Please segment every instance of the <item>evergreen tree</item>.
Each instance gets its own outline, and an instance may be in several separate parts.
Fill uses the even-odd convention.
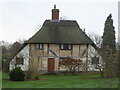
[[[105,24],[103,36],[102,39],[103,37],[102,47],[109,47],[110,50],[111,48],[112,53],[115,53],[116,49],[115,35],[115,29],[113,25],[113,21],[111,13],[107,18],[105,22]]]

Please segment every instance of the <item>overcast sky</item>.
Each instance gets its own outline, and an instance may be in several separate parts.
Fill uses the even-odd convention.
[[[40,0],[42,1],[34,0],[8,0],[3,1],[1,0],[0,3],[0,41],[3,40],[10,42],[14,42],[18,40],[19,39],[28,39],[37,32],[40,27],[46,19],[51,19],[51,9],[53,9],[55,3],[56,5],[56,6],[60,11],[60,17],[63,16],[64,16],[69,20],[76,20],[78,23],[81,29],[85,28],[87,34],[97,34],[101,36],[102,36],[104,27],[104,24],[107,17],[111,12],[114,23],[116,34],[118,37],[118,0],[76,0]]]

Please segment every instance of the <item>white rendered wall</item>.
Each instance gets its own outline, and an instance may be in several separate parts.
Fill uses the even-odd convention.
[[[17,57],[21,57],[22,55],[23,59],[23,66],[22,64],[20,65],[16,65],[20,67],[21,67],[22,70],[27,71],[29,66],[29,45],[26,45],[17,55]],[[10,65],[10,70],[14,69],[15,67],[16,60],[16,56],[11,60]]]
[[[95,56],[99,57],[100,59],[99,58],[99,63],[102,64],[103,62],[100,56],[95,48],[91,45],[89,45],[88,54],[88,71],[99,71],[99,69],[97,69],[96,70],[95,65],[92,65],[92,61],[91,58]]]

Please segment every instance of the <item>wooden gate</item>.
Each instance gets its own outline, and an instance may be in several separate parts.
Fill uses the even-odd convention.
[[[48,72],[54,72],[54,58],[48,58]]]

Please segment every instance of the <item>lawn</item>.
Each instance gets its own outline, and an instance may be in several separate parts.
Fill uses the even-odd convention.
[[[3,78],[2,76],[3,79],[2,84],[3,88],[118,88],[118,81],[117,77],[115,80],[115,78],[109,79],[91,79],[91,77],[99,77],[99,75],[81,75],[77,76],[79,75],[75,76],[69,75],[70,76],[56,75],[43,75],[39,77],[43,78],[47,80],[30,81],[13,81],[5,80],[9,78],[8,74],[4,73],[2,74]]]

